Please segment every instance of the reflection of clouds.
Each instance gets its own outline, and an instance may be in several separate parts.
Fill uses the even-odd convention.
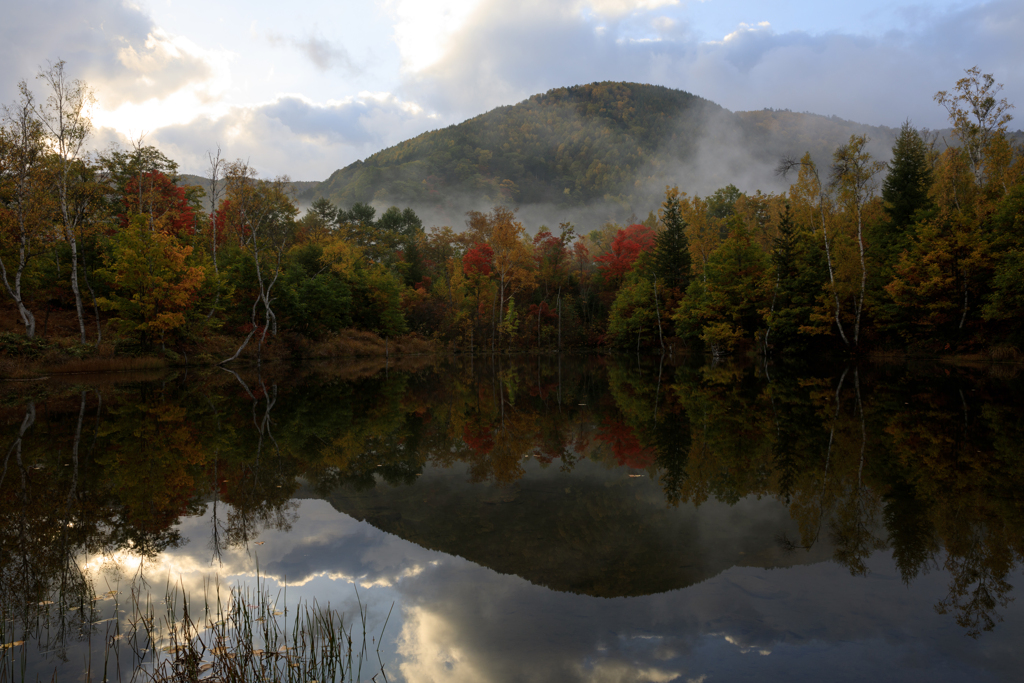
[[[443,680],[455,682],[461,681],[472,682],[486,681],[491,679],[485,675],[486,665],[475,660],[475,656],[486,656],[487,653],[467,651],[458,645],[463,642],[458,626],[451,623],[441,615],[417,606],[405,610],[403,627],[398,638],[398,652],[404,659],[399,667],[402,674],[408,681],[434,681]]]
[[[921,680],[1012,680],[1023,660],[1017,649],[1017,635],[1024,630],[1024,614],[1010,606],[997,630],[976,641],[967,638],[951,616],[937,616],[931,606],[946,593],[948,576],[937,570],[907,586],[901,582],[891,559],[881,552],[870,558],[867,577],[853,577],[843,568],[830,562],[772,570],[737,566],[690,588],[652,596],[604,599],[551,591],[516,576],[502,575],[462,559],[422,548],[339,513],[321,500],[301,500],[298,519],[290,532],[264,531],[258,551],[260,574],[288,587],[288,600],[315,598],[353,611],[355,582],[379,633],[392,600],[397,601],[385,637],[383,654],[389,673],[397,668],[407,681],[699,681],[756,677],[762,680],[819,680],[823,671],[837,672],[837,680],[903,680],[910,674]],[[212,564],[204,541],[210,522],[209,515],[183,521],[180,532],[192,541],[147,565],[147,572],[186,572],[181,586],[202,590],[202,577],[215,572],[223,583],[253,576],[257,553],[234,547],[223,554],[223,565]]]

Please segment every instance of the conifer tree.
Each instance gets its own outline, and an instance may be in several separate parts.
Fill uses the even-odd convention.
[[[678,187],[666,188],[666,199],[663,205],[660,218],[664,230],[657,235],[654,252],[654,270],[657,277],[666,287],[680,291],[685,291],[689,284],[691,273],[691,259],[688,241],[685,233],[686,223],[682,216]]]
[[[882,196],[890,222],[901,231],[911,224],[916,211],[927,208],[930,202],[928,192],[931,185],[931,171],[927,157],[927,146],[919,133],[907,120],[901,127],[900,133],[892,150],[893,156],[889,164],[889,171],[883,183]]]

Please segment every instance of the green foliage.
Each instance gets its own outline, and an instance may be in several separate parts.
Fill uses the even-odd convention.
[[[285,269],[281,307],[282,316],[287,319],[290,328],[310,338],[320,338],[326,334],[351,326],[353,301],[351,286],[338,275],[324,266],[322,262],[323,248],[314,244],[306,244],[292,248]]]
[[[764,326],[763,313],[768,304],[769,272],[768,257],[740,223],[735,223],[731,235],[710,255],[706,271],[706,280],[694,279],[673,316],[680,336],[699,339],[709,345],[714,353],[729,353],[743,339],[753,342],[754,334]]]
[[[882,185],[882,195],[887,215],[891,224],[889,229],[892,233],[887,241],[891,246],[882,248],[889,255],[905,246],[905,242],[899,238],[912,224],[915,214],[927,208],[931,203],[928,194],[932,180],[931,170],[928,159],[928,149],[919,132],[911,126],[909,121],[904,123],[892,151],[893,156],[889,164],[889,171]]]
[[[403,334],[409,330],[401,306],[401,294],[403,287],[402,281],[395,273],[377,265],[373,265],[359,271],[356,280],[353,284],[353,297],[355,312],[352,320],[362,328],[371,330],[385,337],[392,337]]]
[[[203,268],[186,263],[193,250],[191,246],[182,245],[172,236],[166,233],[150,230],[145,215],[136,215],[109,245],[109,251],[104,254],[105,269],[101,272],[111,284],[110,295],[96,299],[102,309],[116,312],[114,320],[120,333],[131,339],[139,339],[145,348],[157,338],[162,339],[185,326],[187,312],[192,308],[205,275]]]
[[[691,258],[688,240],[685,233],[687,225],[682,216],[677,188],[668,188],[660,220],[665,229],[657,235],[654,252],[654,272],[663,286],[676,290],[685,291],[689,284],[691,273]]]
[[[454,196],[474,196],[493,203],[507,202],[581,205],[618,196],[652,155],[687,157],[695,150],[696,135],[678,135],[679,129],[698,131],[706,115],[731,116],[724,109],[691,94],[658,86],[605,82],[552,90],[512,106],[501,107],[462,124],[423,134],[335,172],[317,191],[340,204],[371,201],[376,197],[393,202],[444,205]]]
[[[636,348],[638,344],[650,343],[658,339],[658,324],[654,288],[651,276],[650,256],[643,253],[634,264],[634,268],[626,276],[611,306],[608,317],[607,338],[614,345],[627,348]]]
[[[799,352],[807,347],[809,336],[823,331],[821,327],[813,325],[812,318],[828,280],[822,251],[808,231],[799,229],[794,223],[788,204],[778,226],[778,237],[774,238],[771,259],[774,272],[774,283],[770,308],[765,321],[768,328],[765,341],[780,352]]]
[[[709,217],[723,219],[733,215],[736,203],[739,198],[742,194],[735,185],[729,184],[728,186],[718,189],[707,198],[707,211]]]

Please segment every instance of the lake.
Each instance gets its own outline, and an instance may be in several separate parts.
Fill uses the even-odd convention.
[[[284,681],[313,676],[307,616],[340,620],[340,678],[371,681],[861,681],[1012,681],[1024,666],[1024,606],[1017,599],[1024,548],[1024,388],[1018,366],[956,366],[931,362],[816,366],[625,357],[555,355],[287,364],[142,375],[68,376],[2,385],[0,512],[0,680],[227,680],[231,662],[271,660]]]

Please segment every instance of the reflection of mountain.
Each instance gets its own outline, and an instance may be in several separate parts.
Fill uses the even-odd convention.
[[[785,506],[775,500],[746,498],[733,507],[712,501],[700,506],[666,507],[663,491],[648,478],[629,478],[625,469],[610,470],[584,460],[571,474],[527,465],[527,475],[515,485],[470,484],[462,470],[428,469],[415,485],[393,487],[382,483],[366,492],[344,487],[331,492],[327,500],[338,510],[426,548],[460,556],[501,573],[513,574],[552,589],[603,597],[633,596],[659,593],[698,583],[733,566],[780,567],[820,561],[830,557],[831,549],[820,544],[812,550],[782,551],[779,539],[798,535]]]

